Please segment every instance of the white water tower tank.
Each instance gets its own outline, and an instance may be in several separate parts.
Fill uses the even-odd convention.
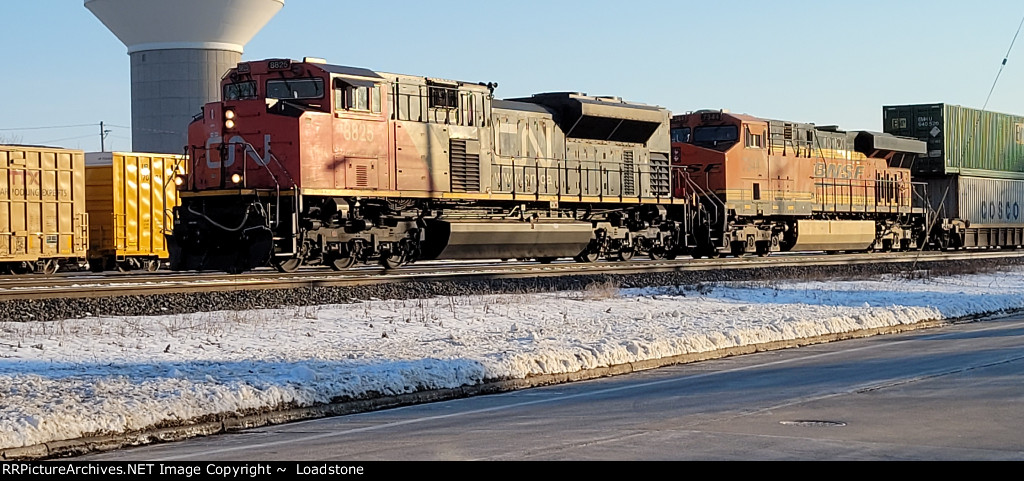
[[[127,48],[131,63],[132,133],[132,151],[181,154],[185,148],[188,124],[204,103],[220,99],[219,85],[223,75],[240,61],[244,45],[284,6],[284,0],[85,0],[84,4]]]

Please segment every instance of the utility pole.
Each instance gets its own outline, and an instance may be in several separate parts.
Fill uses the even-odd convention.
[[[107,135],[112,131],[110,130],[105,130],[103,121],[102,120],[99,125],[100,127],[101,152],[105,152],[105,139]]]

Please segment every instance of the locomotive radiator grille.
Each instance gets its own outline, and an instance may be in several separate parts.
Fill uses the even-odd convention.
[[[458,139],[450,139],[450,158],[451,188],[452,192],[480,192],[480,165],[478,153],[469,153],[466,140]]]
[[[650,174],[651,192],[653,196],[668,196],[670,192],[670,174],[669,161],[667,156],[652,153],[650,160],[651,170]]]
[[[623,152],[622,183],[622,194],[625,196],[631,196],[635,195],[635,177],[634,154],[632,150],[627,150]]]

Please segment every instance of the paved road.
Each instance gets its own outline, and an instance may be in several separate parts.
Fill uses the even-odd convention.
[[[617,377],[265,428],[213,437],[80,457],[84,460],[215,461],[238,460],[286,461],[463,460],[1024,460],[1024,318],[1010,317],[895,335],[889,335],[683,365]]]

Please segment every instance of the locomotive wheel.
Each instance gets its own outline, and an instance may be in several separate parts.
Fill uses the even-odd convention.
[[[620,261],[630,261],[634,257],[635,251],[632,249],[623,249],[618,252],[617,257]]]
[[[296,257],[292,257],[287,259],[283,261],[275,262],[275,267],[279,272],[284,273],[289,273],[296,272],[302,264],[302,259]]]
[[[652,260],[661,260],[666,258],[666,250],[659,248],[658,249],[654,249],[648,252],[648,257]]]
[[[591,263],[596,262],[599,258],[599,253],[594,251],[587,250],[581,253],[574,258],[577,262],[584,263]]]
[[[160,267],[160,260],[146,260],[145,263],[145,270],[148,272],[157,272]]]
[[[356,259],[352,257],[336,257],[329,261],[330,266],[333,270],[337,271],[341,271],[347,269],[352,266],[356,263]]]
[[[400,254],[389,254],[385,253],[385,254],[381,256],[381,265],[386,269],[394,269],[400,267],[404,262],[404,256]]]

